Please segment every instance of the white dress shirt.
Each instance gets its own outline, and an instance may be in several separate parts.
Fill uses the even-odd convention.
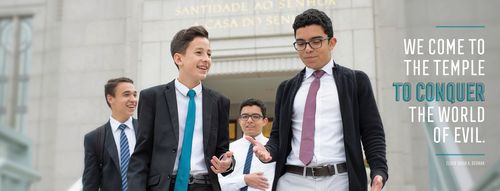
[[[204,160],[203,135],[203,124],[202,91],[202,87],[201,83],[192,89],[196,92],[195,101],[196,108],[195,119],[195,123],[193,135],[192,146],[191,159],[190,163],[191,167],[191,174],[203,174],[208,173],[206,165]],[[186,122],[189,99],[187,95],[189,88],[181,83],[176,78],[175,83],[177,104],[179,124],[179,135],[178,150],[174,167],[174,174],[176,174],[178,168],[179,158],[182,151],[182,145],[183,141]]]
[[[233,172],[225,177],[219,174],[219,182],[221,186],[222,191],[239,191],[241,187],[247,186],[244,180],[244,176],[243,172],[248,150],[250,142],[243,137],[235,141],[230,144],[230,149],[233,153],[233,156],[236,162]],[[252,153],[253,156],[250,171],[250,173],[263,172],[265,177],[268,179],[269,186],[269,190],[271,190],[273,183],[275,168],[275,162],[264,164]],[[261,134],[254,138],[259,142],[264,145],[267,143],[268,139]],[[248,186],[248,191],[257,190],[257,189]]]
[[[127,138],[129,146],[129,154],[132,155],[134,151],[136,143],[136,137],[134,128],[133,123],[133,119],[131,116],[127,121],[122,124],[128,125],[126,126],[128,127],[124,129],[125,134]],[[112,117],[110,117],[110,124],[115,142],[118,153],[119,161],[121,161],[121,153],[120,144],[121,130],[118,128],[122,123],[118,121]]]
[[[343,128],[337,88],[332,71],[333,66],[333,59],[321,69],[326,72],[320,80],[320,87],[317,94],[316,101],[314,147],[313,158],[311,162],[308,166],[319,166],[329,164],[341,163],[346,161],[344,143]],[[288,165],[305,166],[299,158],[301,137],[302,133],[302,126],[305,104],[309,88],[314,78],[313,74],[314,70],[306,67],[304,79],[295,97],[293,104],[292,127],[293,135],[291,144],[292,148],[291,152],[288,156],[287,161]]]

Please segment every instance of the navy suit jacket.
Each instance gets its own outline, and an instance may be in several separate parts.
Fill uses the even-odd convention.
[[[177,154],[179,135],[179,124],[176,97],[176,90],[174,80],[170,83],[149,88],[144,90],[140,93],[138,117],[141,128],[139,131],[136,148],[129,165],[129,190],[138,191],[146,190],[159,191],[168,191],[172,180],[173,170]],[[210,161],[212,156],[220,156],[229,150],[228,125],[228,121],[230,100],[222,95],[203,86],[202,92],[203,124],[203,134],[204,156],[211,184],[214,191],[220,190],[217,176],[210,168],[211,164]],[[232,173],[232,170],[224,174]]]
[[[355,191],[367,189],[367,180],[361,145],[362,143],[369,166],[371,170],[371,179],[376,175],[381,175],[385,182],[388,178],[388,170],[386,158],[386,151],[385,136],[381,120],[368,76],[364,73],[360,71],[355,71],[341,66],[334,63],[333,73],[338,92],[343,128],[345,152],[348,171],[349,189]],[[292,125],[293,103],[298,90],[302,83],[305,73],[305,68],[294,77],[281,83],[277,91],[275,106],[275,117],[269,141],[266,145],[266,149],[270,152],[273,161],[276,161],[275,179],[273,186],[273,190],[275,190],[279,179],[286,171],[285,167],[287,158],[291,151],[292,130],[291,125]]]
[[[86,134],[84,140],[85,160],[84,172],[82,177],[83,191],[97,191],[101,184],[101,191],[114,191],[121,188],[121,180],[120,163],[118,155],[118,152],[109,121],[107,123]],[[99,128],[104,128],[104,137],[102,158],[103,162],[102,171],[98,168],[98,163],[96,146],[98,137]],[[133,119],[134,130],[137,138],[138,129],[137,120]]]

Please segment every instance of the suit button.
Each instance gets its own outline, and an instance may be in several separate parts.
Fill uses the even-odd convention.
[[[175,153],[176,153],[177,149],[172,149],[172,152]]]

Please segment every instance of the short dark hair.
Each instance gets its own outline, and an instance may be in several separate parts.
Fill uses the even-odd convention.
[[[184,54],[189,44],[194,38],[199,37],[203,37],[208,39],[209,37],[208,31],[202,26],[193,26],[187,29],[183,29],[176,33],[171,43],[170,49],[172,58],[173,58],[175,53],[179,53]],[[177,64],[175,64],[177,68],[179,68]]]
[[[297,15],[293,24],[294,34],[295,36],[296,34],[297,29],[311,25],[316,24],[321,26],[329,38],[333,37],[334,33],[331,19],[322,11],[315,9],[308,9],[301,14]]]
[[[266,107],[264,103],[261,100],[253,98],[249,98],[241,103],[240,108],[240,114],[242,109],[242,108],[248,106],[258,106],[261,110],[261,112],[264,118],[266,117]]]
[[[115,90],[119,83],[129,83],[133,84],[134,82],[130,78],[124,77],[118,77],[120,78],[116,78],[108,80],[104,87],[105,95],[105,99],[108,106],[111,107],[107,99],[107,95],[115,96]]]

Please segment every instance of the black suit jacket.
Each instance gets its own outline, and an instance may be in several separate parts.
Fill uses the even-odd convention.
[[[83,189],[85,191],[97,191],[100,183],[103,191],[115,191],[121,189],[121,180],[120,163],[118,155],[118,152],[109,121],[107,123],[86,134],[84,140],[85,160],[84,172],[82,177]],[[102,152],[103,150],[102,158],[103,162],[102,171],[98,168],[98,161],[96,148],[97,140],[99,139],[98,134],[99,128],[105,128],[103,147]],[[133,119],[134,130],[137,136],[138,127],[136,119]]]
[[[165,85],[161,85],[143,90],[140,94],[139,107],[138,115],[141,128],[139,132],[136,148],[129,165],[129,190],[133,191],[150,190],[155,190],[168,191],[170,186],[177,153],[179,134],[179,129],[178,112],[176,100],[176,90],[174,81]],[[203,121],[203,133],[204,155],[205,161],[209,175],[213,190],[220,190],[217,176],[210,168],[210,160],[212,156],[219,156],[228,151],[229,147],[228,131],[229,99],[216,92],[209,89],[203,86],[202,93]]]
[[[386,152],[385,135],[368,76],[364,73],[360,71],[356,71],[334,64],[333,73],[338,92],[343,127],[345,151],[347,163],[349,183],[349,190],[367,190],[367,180],[362,151],[361,142],[362,142],[367,160],[370,166],[372,179],[375,175],[381,175],[385,182],[388,177],[388,169],[386,159]],[[287,158],[291,151],[291,145],[292,133],[291,122],[293,111],[293,103],[298,90],[304,78],[305,68],[293,78],[282,82],[277,90],[275,108],[275,117],[269,141],[266,146],[276,164],[275,179],[273,186],[274,191],[277,185],[278,180],[286,171],[285,167]]]

